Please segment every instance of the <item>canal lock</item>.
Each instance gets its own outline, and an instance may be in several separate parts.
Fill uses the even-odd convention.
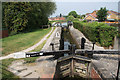
[[[88,78],[89,74],[84,72],[88,72],[88,67],[86,66],[89,66],[90,61],[84,61],[77,59],[73,58],[74,57],[68,58],[66,57],[69,55],[70,57],[69,53],[64,53],[64,55],[60,55],[59,57],[64,58],[62,62],[62,59],[59,58],[57,64],[56,69],[57,67],[56,72],[59,72],[59,73],[57,73],[57,76],[62,77],[61,79],[63,79],[63,80],[67,78],[71,78],[74,79],[78,78],[79,79],[84,80],[84,79],[86,76],[86,74]],[[60,46],[59,50],[70,50],[74,48],[74,50],[76,49],[80,49],[80,48],[73,38],[72,37],[69,30],[69,25],[68,27],[67,23],[63,23],[59,26],[63,27],[61,29],[61,33]],[[73,53],[72,54],[76,51],[73,51],[73,52],[71,50],[70,54],[71,54],[71,52]],[[83,69],[80,69],[80,65],[81,67],[82,65]],[[65,67],[63,70],[62,68],[64,67],[67,66],[65,70]],[[68,71],[69,73],[67,74],[66,72]],[[64,75],[58,74],[60,73],[61,73]],[[68,59],[66,61],[65,58],[66,58]],[[80,72],[82,71],[83,73]],[[77,58],[77,56],[75,57]],[[78,64],[79,66],[77,66]],[[70,73],[69,71],[70,69]],[[65,75],[64,73],[65,71]],[[62,72],[61,71],[62,69]],[[75,73],[77,74],[74,74]]]
[[[76,41],[75,43],[75,41],[72,37],[69,30],[69,26],[68,26],[67,22],[63,22],[65,23],[61,23],[61,28],[62,26],[61,31],[61,33],[60,46],[59,50],[69,50],[72,45],[73,47],[74,45],[75,49],[80,49],[77,43]],[[67,52],[66,54],[65,52],[64,56],[68,56]]]

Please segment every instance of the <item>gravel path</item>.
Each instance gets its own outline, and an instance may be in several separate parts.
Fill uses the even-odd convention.
[[[52,26],[52,30],[45,36],[36,44],[24,50],[17,52],[9,54],[10,55],[0,57],[0,61],[1,60],[9,58],[25,58],[25,52],[28,52],[35,49],[35,48],[41,44],[42,44],[43,41],[47,40],[47,37],[52,33],[53,29],[53,28]]]
[[[60,42],[61,28],[62,27],[56,27],[56,28],[52,34],[49,38],[46,43],[43,47],[41,51],[52,51],[52,46],[50,46],[50,43],[54,43],[54,50],[59,50]]]

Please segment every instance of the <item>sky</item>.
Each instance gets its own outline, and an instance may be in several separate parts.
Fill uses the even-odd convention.
[[[57,9],[53,15],[50,16],[52,17],[56,17],[54,16],[60,15],[60,13],[63,15],[69,15],[67,14],[71,11],[75,11],[78,13],[76,14],[83,15],[81,14],[91,13],[95,10],[99,10],[101,7],[105,7],[108,9],[106,10],[111,10],[119,12],[118,11],[118,4],[119,0],[83,0],[85,1],[81,0],[83,1],[79,0],[54,0],[56,4],[57,8]]]

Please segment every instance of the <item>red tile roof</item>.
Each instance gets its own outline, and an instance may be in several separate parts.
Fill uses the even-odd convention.
[[[52,17],[54,18],[49,18],[49,20],[65,20],[65,18],[63,17]]]
[[[112,11],[108,11],[109,14],[111,12],[117,15],[120,15],[120,13],[116,12],[111,10]]]
[[[98,16],[96,14],[98,10],[94,10],[92,13],[88,13],[85,15],[91,15],[96,18]],[[120,15],[120,13],[116,12],[111,10],[112,11],[108,11],[109,14],[111,12],[117,15]]]

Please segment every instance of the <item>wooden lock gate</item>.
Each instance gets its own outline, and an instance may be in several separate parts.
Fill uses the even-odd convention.
[[[83,56],[80,55],[88,55],[92,56],[94,54],[115,54],[120,55],[120,51],[116,50],[92,50],[78,49],[74,50],[76,49],[73,47],[71,47],[70,50],[66,50],[52,51],[48,51],[44,52],[42,51],[38,52],[34,52],[30,53],[31,52],[26,53],[26,57],[33,57],[40,56],[55,55],[56,57],[56,54],[58,58],[57,59],[56,71],[55,75],[57,75],[57,79],[58,78],[62,77],[60,78],[73,77],[77,77],[75,76],[83,78],[89,78],[90,70],[91,63],[91,59],[87,57]],[[119,73],[120,75],[119,67],[118,65],[117,79],[118,77]],[[62,55],[66,54],[67,52],[68,56],[64,56]]]

